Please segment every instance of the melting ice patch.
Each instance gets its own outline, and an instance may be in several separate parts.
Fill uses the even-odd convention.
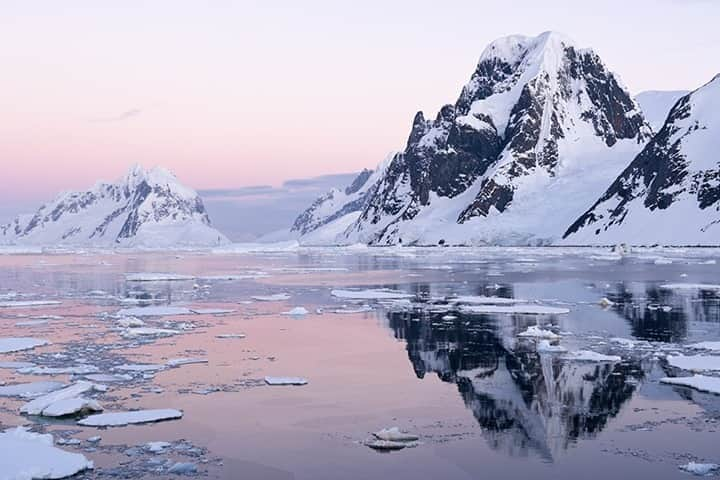
[[[291,385],[300,386],[305,385],[309,382],[305,378],[299,377],[284,377],[266,376],[265,381],[268,385],[275,386]]]
[[[258,295],[250,297],[254,300],[259,301],[271,302],[288,300],[292,297],[288,294],[284,293],[278,293],[280,294],[264,295]]]
[[[81,454],[66,452],[54,446],[52,435],[34,433],[23,427],[19,427],[0,432],[0,475],[3,480],[56,479],[68,477],[87,469],[93,469],[93,463]]]
[[[720,371],[720,356],[697,355],[691,356],[678,355],[676,356],[667,356],[668,365],[692,372],[713,371]]]
[[[694,375],[690,377],[667,377],[660,380],[661,383],[672,385],[688,387],[702,392],[711,393],[720,395],[720,378],[701,375]]]
[[[131,424],[136,424],[156,422],[181,418],[183,414],[180,410],[170,409],[153,409],[151,410],[143,410],[124,412],[106,413],[88,416],[77,423],[85,426],[102,427],[123,426]]]
[[[26,337],[6,337],[4,338],[0,338],[0,353],[9,353],[32,349],[39,346],[49,345],[48,340]]]
[[[414,295],[395,290],[385,289],[352,290],[339,289],[335,289],[331,291],[331,295],[337,298],[365,300],[382,299],[404,299],[413,298]]]
[[[148,316],[159,316],[182,315],[186,315],[194,313],[189,309],[184,307],[164,306],[149,306],[145,307],[138,307],[122,309],[117,312],[117,315],[124,316],[133,316],[137,317]]]

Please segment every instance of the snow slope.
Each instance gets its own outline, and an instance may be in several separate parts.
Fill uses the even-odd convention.
[[[667,117],[670,110],[679,99],[690,92],[686,90],[658,91],[651,90],[642,92],[636,95],[635,99],[641,108],[645,118],[655,132],[658,132],[662,127]]]
[[[720,108],[720,74],[707,84],[680,99],[672,109],[663,127],[643,150],[617,178],[593,206],[568,229],[565,242],[572,244],[606,244],[622,242],[633,244],[716,245],[720,243]]]
[[[158,167],[146,171],[141,166],[133,166],[125,177],[114,183],[98,183],[88,191],[63,193],[51,202],[42,206],[33,214],[19,216],[11,223],[0,226],[0,244],[67,245],[142,247],[164,247],[214,245],[227,243],[225,236],[213,228],[202,201],[195,191],[179,183],[175,176],[168,171]]]
[[[542,244],[556,241],[587,204],[597,198],[650,138],[651,132],[638,106],[616,77],[606,69],[599,57],[590,50],[578,48],[571,40],[556,32],[546,32],[536,37],[512,36],[497,40],[485,49],[474,73],[455,104],[444,106],[434,120],[426,120],[422,112],[417,113],[405,150],[391,157],[377,182],[367,192],[360,210],[352,209],[356,219],[344,216],[347,225],[333,224],[334,231],[324,235],[325,225],[318,221],[308,227],[311,233],[324,240],[334,237],[333,243],[406,244]],[[337,211],[325,200],[328,211]]]

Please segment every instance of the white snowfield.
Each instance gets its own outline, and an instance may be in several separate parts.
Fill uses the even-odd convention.
[[[171,172],[158,167],[148,170],[136,165],[121,179],[114,183],[98,183],[87,191],[63,193],[51,202],[42,206],[34,213],[17,217],[13,222],[0,226],[0,244],[60,246],[125,247],[171,248],[176,247],[207,247],[225,244],[229,242],[225,236],[211,226],[210,221],[201,199],[195,191],[182,185]]]
[[[143,410],[124,412],[105,413],[89,416],[77,422],[84,426],[105,427],[123,426],[131,424],[137,424],[157,422],[167,420],[179,419],[183,415],[182,411],[173,409],[153,409],[151,410]]]
[[[81,454],[67,452],[54,446],[52,435],[34,433],[23,427],[18,427],[0,432],[0,479],[7,480],[58,479],[69,477],[83,471],[94,467],[93,463]]]

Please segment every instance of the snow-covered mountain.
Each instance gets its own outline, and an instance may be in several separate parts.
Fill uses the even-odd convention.
[[[312,222],[299,219],[303,239],[312,233],[317,238],[334,238],[330,243],[411,244],[547,244],[560,238],[570,223],[606,189],[651,136],[651,130],[633,98],[593,51],[580,48],[561,34],[548,31],[536,37],[512,36],[497,40],[485,49],[471,78],[454,104],[444,106],[433,121],[425,118],[421,111],[416,115],[405,150],[393,156],[375,183],[366,182],[367,190],[352,209],[357,218],[343,216],[348,225],[323,221],[336,215],[348,203],[319,200]]]
[[[13,244],[115,246],[171,247],[176,246],[203,246],[220,244],[228,241],[223,234],[212,228],[202,201],[195,191],[179,183],[175,176],[166,170],[157,167],[147,171],[139,166],[133,166],[125,177],[114,183],[99,183],[87,191],[63,193],[51,202],[42,206],[33,214],[19,216],[10,223],[0,226],[0,243]]]
[[[720,74],[706,85],[681,98],[671,110],[663,127],[643,150],[617,178],[591,208],[571,225],[566,234],[566,243],[593,244],[604,244],[624,242],[631,244],[700,244],[717,245],[720,241],[720,135]]]
[[[657,91],[645,91],[640,93],[635,96],[635,100],[639,105],[647,121],[656,133],[662,128],[671,108],[680,98],[689,93],[687,90]]]

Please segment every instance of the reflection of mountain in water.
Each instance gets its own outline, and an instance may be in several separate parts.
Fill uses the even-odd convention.
[[[389,323],[396,337],[406,341],[409,358],[418,377],[423,378],[427,373],[435,372],[442,381],[455,383],[465,403],[484,430],[484,435],[492,446],[513,456],[526,454],[531,450],[550,460],[578,439],[591,437],[601,431],[635,391],[635,381],[644,375],[639,365],[565,362],[546,354],[537,354],[533,343],[516,342],[515,333],[536,322],[534,317],[515,317],[510,320],[512,332],[500,333],[508,328],[508,318],[494,318],[488,315],[470,316],[452,312],[458,318],[442,320],[445,313],[431,313],[425,311],[389,312]]]
[[[675,290],[659,288],[658,286],[638,283],[619,283],[613,291],[608,293],[608,298],[615,302],[614,309],[621,315],[628,320],[632,328],[632,333],[634,337],[648,341],[679,342],[687,337],[687,330],[689,322],[720,322],[720,301],[716,291],[700,290]]]

